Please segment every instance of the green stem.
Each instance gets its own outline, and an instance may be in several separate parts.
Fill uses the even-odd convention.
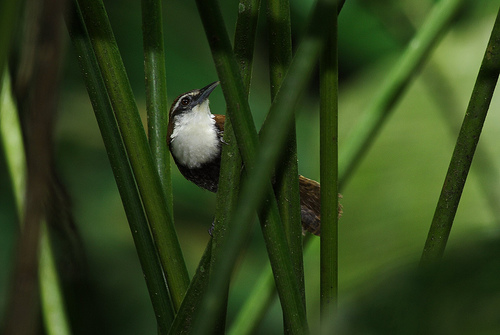
[[[329,42],[325,48],[320,64],[320,168],[321,190],[321,220],[320,283],[321,317],[322,321],[331,319],[336,308],[338,292],[338,68],[337,45],[337,23],[336,16],[333,16],[329,30]]]
[[[203,295],[207,288],[209,279],[209,273],[212,249],[213,247],[213,241],[212,237],[206,247],[189,287],[184,299],[171,327],[168,334],[176,335],[183,334],[194,334],[192,331],[192,324],[194,316],[201,312],[200,300],[202,299]]]
[[[281,156],[281,162],[276,171],[276,181],[274,187],[276,193],[280,215],[284,228],[290,250],[294,250],[291,254],[294,269],[296,274],[305,307],[305,299],[302,245],[302,232],[298,174],[295,120],[293,116],[292,125],[287,136],[285,147]],[[271,93],[271,101],[275,98],[292,61],[292,46],[291,35],[290,6],[288,0],[269,0],[268,5],[268,13],[267,17],[268,25],[270,81]],[[285,324],[290,323],[285,319]],[[291,328],[285,325],[285,329]]]
[[[425,60],[453,18],[464,1],[460,0],[442,0],[435,4],[429,16],[407,47],[403,54],[387,76],[386,81],[370,106],[365,112],[348,139],[344,142],[343,149],[340,155],[339,178],[339,184],[341,188],[359,164],[361,160],[370,147],[392,109],[403,93],[414,75]]]
[[[166,139],[168,119],[167,91],[165,61],[165,55],[163,37],[162,6],[160,0],[142,0],[142,18],[144,53],[146,100],[148,120],[148,133],[149,143],[154,163],[157,169],[167,200],[168,211],[173,221],[173,203],[170,160]]]
[[[210,264],[210,270],[214,266],[220,257],[223,251],[221,247],[229,237],[226,233],[231,222],[231,216],[235,209],[237,204],[240,187],[239,188],[242,168],[242,159],[239,151],[230,118],[226,118],[223,138],[225,143],[230,144],[223,147],[221,157],[220,181],[216,199],[216,209],[214,222],[215,228],[212,233],[213,239],[212,254]],[[225,334],[225,328],[227,305],[229,290],[229,283],[228,281],[219,293],[220,312],[217,316],[218,320],[215,327],[215,333]],[[210,281],[214,280],[213,271],[211,271]]]
[[[474,154],[497,82],[500,72],[500,10],[499,11],[491,35],[467,109],[451,160],[425,245],[420,264],[425,265],[440,260],[444,252],[467,177]]]
[[[174,313],[171,306],[169,294],[164,279],[160,261],[150,233],[146,217],[121,137],[98,65],[94,55],[91,43],[80,14],[78,6],[75,2],[71,12],[72,17],[68,20],[68,28],[80,65],[103,139],[122,200],[139,258],[144,274],[150,297],[157,319],[159,329],[161,334],[166,334],[169,325],[173,319]]]
[[[168,211],[168,206],[159,176],[155,167],[136,104],[116,42],[102,1],[98,0],[78,0],[90,38],[118,124],[144,207],[167,281],[174,309],[178,309],[189,284],[189,277],[172,219],[172,215]]]

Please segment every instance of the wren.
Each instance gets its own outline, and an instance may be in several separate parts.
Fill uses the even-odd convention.
[[[217,192],[218,188],[222,146],[224,144],[223,139],[225,116],[211,113],[209,105],[209,96],[220,82],[215,82],[201,89],[196,89],[183,94],[176,98],[170,109],[167,138],[168,145],[174,160],[179,170],[184,177],[198,186],[212,192]],[[320,184],[315,181],[299,175],[301,218],[303,230],[320,236],[321,221],[320,212]],[[343,211],[339,203],[338,211],[340,216]]]

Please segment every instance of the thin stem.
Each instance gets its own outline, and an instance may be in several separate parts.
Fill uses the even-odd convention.
[[[329,32],[329,40],[320,62],[320,168],[321,190],[321,241],[320,262],[321,270],[320,277],[321,317],[322,321],[329,320],[336,308],[338,292],[338,67],[337,44],[337,23],[336,16],[333,16]]]
[[[167,199],[168,213],[173,217],[173,203],[170,159],[166,139],[168,119],[167,88],[166,77],[162,14],[162,5],[160,0],[142,0],[142,18],[144,53],[145,81],[146,93],[146,103],[148,119],[148,137],[154,164],[160,177],[160,180]]]
[[[134,98],[118,48],[103,4],[101,0],[78,0],[90,38],[106,87],[120,131],[139,191],[167,281],[173,305],[176,311],[181,303],[189,284],[189,277],[172,219],[172,215],[168,211],[168,205],[163,191],[161,182],[154,164],[151,153]]]
[[[422,255],[421,264],[425,265],[441,259],[445,249],[467,177],[474,154],[497,82],[500,72],[500,10],[499,11],[491,35],[464,118],[441,193],[432,222]]]

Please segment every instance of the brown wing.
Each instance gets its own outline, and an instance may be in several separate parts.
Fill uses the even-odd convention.
[[[216,123],[217,128],[218,126],[219,131],[223,133],[224,132],[225,116],[226,115],[214,114],[215,119]]]

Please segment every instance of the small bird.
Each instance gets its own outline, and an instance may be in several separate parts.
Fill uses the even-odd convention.
[[[176,98],[170,109],[167,138],[168,145],[176,165],[183,176],[200,187],[213,192],[217,192],[219,179],[222,145],[226,144],[223,139],[225,116],[211,113],[209,106],[209,96],[218,85],[218,80],[201,89],[196,89],[183,94]],[[312,180],[299,175],[301,218],[303,230],[320,236],[320,184]],[[339,203],[339,217],[343,211]]]

